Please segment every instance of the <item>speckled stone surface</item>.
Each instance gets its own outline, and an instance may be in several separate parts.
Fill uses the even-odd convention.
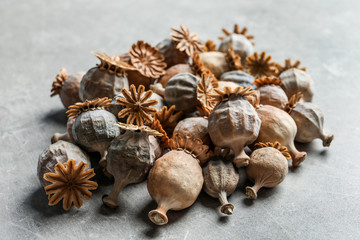
[[[0,63],[1,67],[0,84],[0,183],[0,239],[138,239],[147,238],[172,239],[360,239],[360,153],[359,102],[360,98],[359,59],[360,26],[358,14],[360,1],[267,0],[239,1],[159,1],[91,1],[1,0],[0,5]],[[47,198],[36,176],[37,159],[40,153],[47,147],[54,132],[64,132],[66,128],[66,117],[59,97],[50,98],[51,83],[61,67],[66,67],[69,72],[86,71],[99,62],[91,51],[105,52],[111,55],[125,53],[135,41],[141,39],[154,44],[169,36],[170,28],[183,24],[199,34],[202,40],[215,39],[221,34],[221,27],[231,29],[234,23],[248,26],[250,34],[255,35],[256,51],[268,51],[274,59],[282,62],[284,58],[300,59],[315,81],[315,91],[314,102],[324,110],[327,128],[336,135],[330,149],[323,148],[319,139],[308,145],[298,145],[299,149],[307,151],[308,157],[298,170],[290,171],[283,183],[276,188],[260,190],[257,201],[247,200],[243,189],[250,183],[245,179],[243,170],[238,190],[228,199],[235,205],[234,214],[229,217],[219,214],[219,202],[203,193],[191,208],[178,212],[168,212],[169,224],[158,228],[147,219],[147,213],[157,206],[149,196],[145,183],[129,186],[121,193],[119,199],[120,207],[114,211],[102,207],[101,196],[110,192],[112,185],[101,182],[92,199],[85,202],[81,209],[72,208],[69,212],[62,211],[61,206],[47,207]]]

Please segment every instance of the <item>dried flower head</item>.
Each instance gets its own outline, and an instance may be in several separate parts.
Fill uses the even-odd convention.
[[[157,131],[162,134],[161,138],[160,139],[160,145],[162,149],[169,148],[170,146],[170,139],[169,139],[167,134],[163,128],[159,120],[154,120],[153,122],[149,123],[148,122],[148,126],[152,129]]]
[[[202,52],[203,46],[199,40],[198,39],[198,35],[195,33],[190,33],[188,28],[181,25],[179,26],[179,30],[172,28],[172,33],[169,35],[171,36],[173,41],[176,43],[176,47],[179,51],[184,52],[189,56],[191,56],[196,52]]]
[[[119,76],[121,76],[125,75],[127,70],[136,70],[136,68],[126,62],[121,60],[120,57],[116,56],[111,57],[104,53],[101,54],[96,52],[92,53],[100,60],[100,64],[97,65],[100,70],[105,70],[109,72],[111,74],[115,74]]]
[[[77,103],[73,105],[69,106],[68,111],[66,111],[66,114],[68,114],[68,118],[75,118],[83,112],[99,109],[105,109],[111,105],[111,102],[112,100],[106,97],[102,98],[98,98],[91,100],[85,100],[87,101]]]
[[[252,96],[256,93],[255,92],[251,87],[245,88],[244,88],[240,86],[238,87],[233,89],[229,87],[225,87],[223,90],[216,88],[214,89],[215,93],[211,95],[212,99],[212,101],[216,103],[217,104],[223,101],[225,101],[229,99],[229,97],[234,95],[249,98],[247,97]]]
[[[162,111],[157,111],[154,116],[154,119],[159,121],[163,128],[169,136],[171,136],[173,131],[176,126],[178,121],[180,118],[182,114],[182,112],[180,111],[174,114],[175,108],[175,106],[173,105],[168,109],[167,106],[165,106],[160,110]]]
[[[57,204],[63,198],[63,206],[64,210],[69,210],[73,202],[78,209],[82,206],[82,198],[89,200],[92,195],[89,190],[94,190],[98,187],[98,183],[88,180],[96,175],[95,174],[93,169],[85,170],[87,166],[83,161],[76,167],[76,161],[71,159],[67,161],[64,166],[62,163],[58,163],[54,168],[55,172],[53,173],[48,173],[44,174],[44,179],[52,183],[44,188],[48,196],[50,206]]]
[[[196,106],[197,112],[198,110],[197,116],[202,117],[209,117],[209,116],[211,112],[213,110],[205,106],[204,105],[202,102],[200,102],[201,106],[199,107],[200,106]]]
[[[161,75],[165,74],[166,63],[164,61],[164,57],[156,48],[152,47],[149,43],[144,43],[143,41],[139,41],[135,44],[133,44],[129,52],[130,58],[131,58],[131,62],[137,69],[141,74],[147,77],[155,78],[159,78]]]
[[[291,64],[291,59],[289,58],[287,59],[285,59],[285,63],[284,66],[281,65],[277,63],[276,65],[277,71],[277,75],[279,75],[283,72],[287,70],[292,68],[296,68],[303,71],[306,71],[306,68],[304,67],[299,67],[301,63],[301,62],[297,60],[294,64]]]
[[[260,57],[256,51],[252,56],[248,56],[246,60],[246,63],[247,71],[256,78],[259,78],[267,76],[272,76],[276,75],[276,65],[278,65],[274,62],[271,62],[271,56],[266,56],[266,52],[261,52]]]
[[[202,165],[205,163],[213,156],[213,152],[209,150],[209,146],[205,145],[203,145],[203,142],[199,139],[198,138],[194,139],[187,135],[183,136],[177,133],[171,140],[170,138],[170,146],[172,150],[182,150],[190,154],[195,158],[199,160],[200,165]]]
[[[249,30],[245,27],[241,30],[240,30],[238,25],[236,23],[234,26],[233,33],[236,34],[244,35],[252,44],[252,45],[256,45],[255,44],[252,40],[254,39],[254,36],[252,35],[247,35],[247,30]],[[227,30],[223,28],[222,30],[225,35],[225,37],[219,37],[219,40],[223,40],[226,37],[231,35],[232,33]]]
[[[285,111],[289,113],[290,114],[293,109],[294,109],[296,105],[300,100],[302,97],[303,99],[303,94],[300,92],[298,92],[292,96],[291,97],[286,105],[285,104],[284,111]]]
[[[282,82],[276,77],[262,77],[264,78],[259,78],[254,81],[254,83],[258,88],[264,86],[270,85],[275,86],[273,85],[280,86]]]
[[[67,73],[65,68],[61,68],[61,69],[57,75],[55,81],[52,83],[51,96],[52,97],[58,94],[59,94],[61,89],[64,84],[65,80],[70,76]]]
[[[217,87],[218,85],[218,79],[216,79],[216,78],[209,69],[206,68],[202,62],[198,53],[196,51],[192,56],[192,62],[191,67],[193,71],[195,74],[196,75],[200,77],[204,74],[211,75],[209,74],[213,75],[212,82],[213,87]]]
[[[255,146],[257,148],[261,148],[270,147],[274,148],[278,150],[284,155],[286,159],[291,159],[291,156],[288,151],[287,147],[283,146],[277,141],[276,141],[273,143],[268,142],[264,143],[256,143]]]
[[[148,134],[149,135],[158,136],[160,137],[164,135],[156,130],[150,128],[150,127],[142,125],[143,126],[134,125],[130,124],[126,124],[120,122],[115,125],[124,130],[135,132],[136,131],[144,132]]]
[[[121,92],[125,98],[118,97],[115,102],[126,107],[118,113],[118,118],[122,118],[128,115],[130,116],[127,119],[127,124],[133,124],[136,120],[136,124],[140,126],[144,125],[144,122],[148,121],[152,121],[152,117],[151,114],[156,112],[156,108],[149,107],[155,105],[159,102],[154,99],[149,99],[153,93],[151,90],[145,91],[145,87],[143,85],[139,85],[137,91],[133,83],[130,87],[130,93],[127,89],[123,88]]]
[[[212,99],[210,95],[214,93],[213,83],[215,76],[212,74],[207,73],[203,73],[201,76],[201,80],[198,82],[197,89],[197,99],[205,106],[203,107],[211,109],[216,105],[210,100]]]
[[[205,52],[217,51],[217,47],[215,43],[211,40],[209,40],[207,41],[206,42],[204,46],[203,49]]]
[[[228,50],[226,55],[226,59],[228,63],[231,70],[239,70],[243,71],[244,70],[242,65],[241,62],[241,57],[239,55],[235,53],[233,49],[232,44],[229,44]]]

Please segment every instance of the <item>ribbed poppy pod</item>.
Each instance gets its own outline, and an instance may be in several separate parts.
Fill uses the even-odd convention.
[[[133,183],[138,183],[146,179],[146,175],[152,166],[155,160],[155,150],[149,139],[150,135],[161,136],[162,134],[148,127],[119,123],[118,126],[126,131],[125,133],[120,135],[113,140],[112,141],[108,149],[108,153],[106,157],[106,169],[112,176],[113,174],[115,180],[113,188],[110,194],[103,197],[103,203],[107,206],[113,208],[118,207],[118,197],[122,189],[126,186]]]
[[[189,73],[194,74],[193,70],[192,69],[189,64],[177,64],[171,67],[166,70],[164,75],[160,77],[161,78],[157,81],[165,88],[166,86],[168,81],[174,76],[180,73]]]
[[[303,101],[307,102],[311,102],[314,92],[313,81],[310,75],[304,71],[301,70],[296,68],[291,68],[281,73],[279,77],[282,83],[281,86],[289,98],[298,92],[301,92],[303,95]]]
[[[59,140],[55,143],[47,147],[40,155],[38,161],[37,171],[37,175],[42,186],[44,187],[52,183],[50,183],[44,179],[44,174],[49,173],[54,173],[55,166],[59,163],[65,164],[68,160],[73,159],[78,165],[81,161],[87,164],[87,169],[91,169],[90,159],[88,155],[80,148],[74,144],[66,141]]]
[[[104,53],[103,54],[95,53],[94,51],[94,55],[99,58],[101,62],[98,66],[90,69],[83,77],[80,84],[80,89],[79,94],[82,101],[91,100],[97,98],[105,97],[112,98],[119,94],[123,88],[129,89],[129,84],[128,80],[126,76],[126,71],[131,70],[135,70],[135,68],[129,64],[123,61],[121,61],[119,57],[110,57]]]
[[[75,142],[90,152],[99,152],[101,156],[101,161],[104,161],[111,141],[120,134],[119,128],[115,125],[117,121],[116,117],[111,113],[105,109],[110,105],[111,99],[105,98],[82,102],[71,106],[67,112],[69,118],[75,118],[72,128],[72,134]]]
[[[167,64],[167,68],[169,68],[175,65],[180,64],[187,64],[189,59],[189,56],[184,52],[180,52],[176,47],[176,43],[171,40],[173,39],[167,38],[162,41],[156,45],[156,47],[159,51],[165,58],[164,62]]]
[[[201,106],[199,102],[196,95],[197,91],[197,85],[200,79],[198,77],[188,73],[182,73],[176,75],[169,80],[166,86],[165,90],[165,94],[164,98],[168,106],[175,105],[176,111],[182,111],[185,113],[190,113],[195,111],[197,106]]]
[[[252,187],[246,187],[246,194],[249,198],[253,199],[257,199],[257,193],[261,187],[266,187],[270,188],[276,186],[282,182],[288,172],[288,164],[287,159],[290,159],[291,157],[287,151],[287,147],[282,147],[280,143],[277,142],[273,143],[268,142],[266,143],[258,143],[254,145],[259,148],[255,150],[251,153],[249,164],[246,169],[247,176],[256,184]]]
[[[204,181],[200,164],[205,163],[212,156],[211,152],[208,152],[208,146],[203,145],[200,139],[192,139],[186,136],[176,135],[170,142],[171,150],[155,161],[153,168],[150,170],[147,181],[147,185],[150,196],[156,201],[158,205],[157,209],[150,211],[148,215],[149,219],[154,223],[158,225],[163,225],[168,223],[168,218],[166,214],[168,210],[181,210],[190,207],[195,201],[201,191]]]
[[[255,80],[254,83],[257,87],[257,89],[260,93],[260,104],[267,105],[271,105],[278,108],[283,109],[287,103],[288,102],[288,98],[286,94],[281,87],[281,81],[275,77],[264,77]]]
[[[209,122],[208,129],[211,139],[215,146],[226,148],[231,148],[233,151],[235,156],[233,162],[238,167],[247,166],[249,158],[244,151],[244,147],[256,140],[260,129],[261,121],[252,105],[248,102],[246,98],[256,93],[248,88],[239,87],[235,89],[226,88],[222,91],[218,89],[215,89],[214,100],[218,103],[209,115]]]
[[[179,122],[178,123],[175,128],[173,133],[173,137],[177,134],[184,136],[188,135],[195,139],[196,138],[201,139],[204,144],[206,145],[210,145],[211,141],[210,137],[208,133],[208,119],[203,117],[191,117],[183,119]]]
[[[295,122],[289,114],[283,110],[277,108],[270,105],[258,105],[258,103],[255,103],[255,107],[259,117],[261,120],[261,126],[259,134],[255,142],[253,143],[266,142],[273,142],[278,141],[282,146],[286,146],[292,158],[292,166],[298,166],[301,162],[305,160],[306,156],[306,152],[299,152],[296,148],[294,144],[295,137],[297,133],[297,128]]]
[[[75,120],[74,118],[68,118],[67,123],[67,127],[66,132],[61,134],[62,133],[56,133],[52,136],[51,141],[52,144],[55,143],[60,140],[71,142],[75,143],[75,141],[72,134],[72,127]]]
[[[256,86],[252,83],[255,81],[255,78],[251,75],[243,71],[239,70],[235,70],[235,71],[224,72],[226,73],[222,74],[219,80],[220,81],[228,82],[232,82],[236,84],[245,88],[250,87],[251,87],[256,90]]]
[[[252,43],[248,40],[246,36],[239,34],[234,33],[230,35],[225,37],[221,42],[218,50],[221,52],[227,53],[229,46],[232,46],[235,53],[239,55],[241,58],[243,65],[245,64],[246,60],[247,57],[252,55],[254,51]]]
[[[285,108],[285,112],[286,110],[294,120],[297,126],[297,133],[295,139],[295,141],[303,143],[308,143],[312,141],[317,138],[321,139],[324,147],[329,147],[334,137],[334,134],[326,134],[323,129],[324,123],[324,114],[322,110],[316,105],[310,102],[298,102],[301,98],[303,94],[299,93],[290,98],[289,102]]]
[[[80,82],[84,74],[84,73],[80,72],[82,73],[69,74],[67,73],[65,68],[62,68],[55,78],[57,79],[53,82],[51,92],[52,92],[51,97],[52,97],[58,94],[65,108],[68,108],[69,106],[81,101],[79,96]]]
[[[230,68],[227,61],[226,54],[222,52],[212,51],[210,52],[204,52],[199,54],[201,62],[205,65],[203,66],[208,69],[218,78],[224,73],[231,70],[230,69]]]
[[[231,161],[226,158],[228,153],[228,151],[221,152],[220,148],[216,148],[213,157],[205,164],[203,168],[204,182],[204,186],[203,188],[206,193],[212,197],[218,198],[222,205],[220,211],[225,214],[230,215],[232,214],[234,208],[233,204],[229,203],[227,197],[231,195],[235,190],[239,181],[239,173],[235,169]]]

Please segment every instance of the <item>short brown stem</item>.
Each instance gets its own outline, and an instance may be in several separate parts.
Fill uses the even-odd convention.
[[[235,164],[237,168],[244,167],[249,165],[249,161],[250,159],[248,155],[246,154],[244,150],[243,150],[239,153],[241,154],[236,155],[233,161],[234,165]]]
[[[257,199],[257,194],[258,190],[263,186],[258,183],[254,183],[256,184],[252,187],[248,186],[246,188],[246,194],[248,198],[253,199]]]
[[[300,165],[305,159],[307,155],[306,152],[297,152],[293,155],[292,156],[292,166],[296,167]]]
[[[222,205],[220,211],[225,214],[230,215],[232,214],[234,207],[231,203],[229,203],[227,199],[227,195],[225,191],[221,191],[219,194],[218,198],[220,202]]]
[[[156,210],[153,210],[148,213],[148,216],[151,221],[157,225],[164,225],[168,223],[168,219],[166,215],[168,209],[163,207],[160,205],[159,205]]]
[[[103,203],[107,206],[111,208],[115,208],[118,207],[118,197],[122,189],[128,184],[127,181],[116,179],[115,180],[114,185],[112,190],[110,194],[102,199]]]
[[[321,136],[320,138],[321,138],[323,142],[323,146],[325,147],[329,147],[334,137],[334,135],[333,134],[325,135],[323,132]]]
[[[62,134],[60,133],[56,133],[52,136],[51,141],[52,145],[53,144],[60,140],[67,141],[71,142],[71,140],[68,134],[66,133]]]

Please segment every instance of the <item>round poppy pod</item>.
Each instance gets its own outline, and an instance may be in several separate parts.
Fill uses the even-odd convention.
[[[306,156],[306,152],[299,152],[296,148],[294,144],[294,140],[297,133],[297,129],[296,124],[292,117],[286,112],[278,108],[274,107],[270,105],[263,105],[256,109],[258,115],[261,120],[261,126],[260,131],[255,143],[264,142],[271,142],[278,141],[279,143],[287,148],[292,158],[292,162],[293,166],[298,166],[301,162],[305,160]]]
[[[287,103],[288,102],[288,98],[287,96],[281,87],[274,85],[269,85],[265,86],[261,86],[256,89],[260,92],[260,103],[264,105],[271,105],[278,108],[283,109]]]
[[[38,160],[37,175],[42,186],[44,187],[51,184],[51,183],[45,180],[43,176],[47,173],[51,172],[55,172],[54,167],[59,163],[65,164],[68,160],[73,159],[78,165],[81,161],[87,164],[87,169],[90,169],[91,167],[90,159],[86,152],[80,149],[79,147],[72,143],[60,140],[55,143],[47,147],[40,155]]]
[[[294,120],[297,126],[297,133],[295,139],[295,141],[303,143],[308,143],[312,141],[317,138],[320,138],[323,142],[323,147],[329,147],[335,135],[331,134],[325,134],[323,130],[324,122],[324,116],[323,112],[319,107],[312,103],[308,102],[301,102],[296,104],[296,106],[291,110],[290,115]]]
[[[241,34],[231,34],[223,39],[220,44],[219,47],[219,51],[225,53],[227,53],[228,50],[230,45],[232,45],[234,52],[240,56],[243,64],[243,66],[246,61],[246,57],[250,56],[252,55],[254,51],[252,43],[243,35]]]
[[[252,83],[255,81],[255,78],[251,75],[240,70],[235,70],[237,71],[232,71],[226,72],[220,76],[220,81],[228,82],[232,82],[236,84],[245,88],[250,87],[251,87],[256,90],[256,86]]]
[[[165,94],[164,98],[168,106],[175,105],[176,111],[182,111],[185,113],[190,113],[196,111],[196,106],[200,106],[200,102],[197,98],[197,85],[200,79],[198,77],[188,73],[182,73],[176,75],[169,80],[166,86],[165,90]]]
[[[165,58],[165,63],[167,64],[167,68],[169,68],[175,65],[180,64],[184,64],[188,63],[189,58],[187,54],[184,52],[180,52],[177,48],[176,50],[176,46],[172,40],[173,39],[164,39],[164,40],[157,44],[156,47],[159,51]]]
[[[246,169],[247,176],[256,184],[252,187],[246,187],[246,195],[250,198],[257,199],[257,193],[260,188],[265,187],[274,187],[281,183],[284,179],[288,171],[288,163],[286,157],[278,150],[272,147],[264,147],[256,150],[251,154],[249,164]]]
[[[236,166],[239,167],[246,166],[250,157],[246,155],[243,148],[256,140],[261,126],[261,121],[252,105],[242,96],[230,95],[228,100],[220,102],[209,115],[209,124],[208,129],[211,139],[215,146],[226,148],[230,148],[233,150],[235,157],[233,161]]]
[[[204,52],[199,54],[201,62],[202,62],[207,69],[208,69],[218,78],[224,73],[230,70],[228,63],[226,59],[226,54],[222,53],[224,52],[210,51],[212,52]]]
[[[212,142],[208,133],[208,119],[201,117],[189,117],[180,121],[176,126],[173,132],[173,137],[177,134],[183,135],[184,136],[188,135],[192,137],[193,138],[197,138],[201,139],[204,144],[208,145]]]
[[[158,83],[162,83],[160,84],[165,88],[167,84],[168,81],[174,76],[180,73],[188,73],[195,74],[189,65],[190,64],[177,64],[167,69],[164,75],[160,77]]]
[[[286,94],[288,98],[289,98],[298,92],[301,92],[303,95],[303,100],[306,102],[311,102],[314,92],[313,81],[310,75],[304,71],[300,70],[296,68],[292,68],[285,71],[280,74],[279,78],[282,82],[281,86]]]

